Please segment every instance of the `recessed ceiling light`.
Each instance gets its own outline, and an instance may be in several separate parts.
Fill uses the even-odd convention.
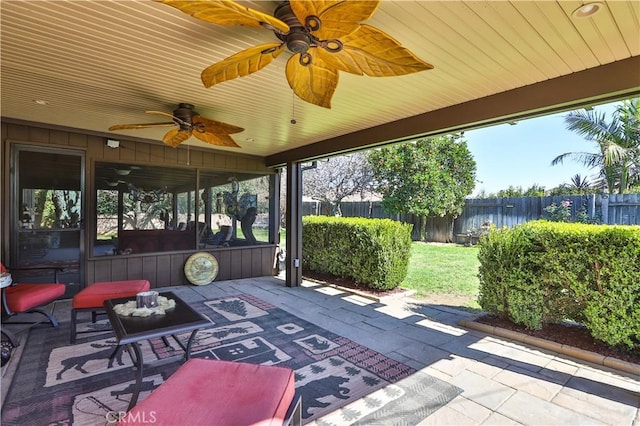
[[[245,140],[248,142],[253,142],[256,140],[253,138],[246,138]]]
[[[592,3],[587,3],[579,7],[572,12],[572,16],[579,19],[584,18],[588,18],[593,16],[601,10],[604,4],[600,2],[590,2]]]
[[[44,106],[49,105],[49,102],[45,100],[41,99],[34,99],[36,100],[32,101],[38,105]]]

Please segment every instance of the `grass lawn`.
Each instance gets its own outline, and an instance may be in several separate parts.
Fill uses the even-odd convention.
[[[478,291],[479,287],[478,272],[479,263],[477,256],[479,248],[453,244],[445,244],[414,242],[412,245],[407,277],[400,286],[415,290],[418,297],[427,299],[433,302],[453,306],[463,306],[476,309],[480,308],[477,302]]]

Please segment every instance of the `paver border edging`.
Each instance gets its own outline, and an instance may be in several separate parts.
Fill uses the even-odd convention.
[[[461,319],[456,323],[460,326],[472,329],[493,335],[510,339],[518,342],[527,344],[568,356],[618,370],[624,372],[640,376],[640,365],[615,358],[601,355],[593,352],[528,335],[526,334],[465,319]]]

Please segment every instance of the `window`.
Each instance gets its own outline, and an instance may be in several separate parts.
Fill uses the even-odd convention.
[[[95,176],[96,182],[96,235],[93,251],[94,256],[139,254],[143,253],[203,249],[214,249],[218,247],[263,244],[269,242],[269,175],[233,174],[226,172],[198,171],[192,169],[169,167],[126,165],[114,163],[97,163]],[[200,182],[200,188],[196,188],[196,182]]]

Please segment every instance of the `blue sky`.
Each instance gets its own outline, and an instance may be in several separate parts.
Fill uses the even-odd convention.
[[[515,125],[504,124],[465,132],[465,138],[477,164],[476,185],[473,195],[484,189],[486,193],[494,193],[511,185],[525,189],[537,184],[548,189],[570,182],[571,177],[578,173],[582,176],[591,176],[596,172],[570,160],[560,165],[551,166],[551,161],[557,156],[566,152],[596,152],[595,144],[566,129],[564,118],[568,112],[564,112],[547,116],[520,121]],[[612,103],[594,107],[597,112],[605,112],[607,121],[611,121],[611,114],[619,103]]]

